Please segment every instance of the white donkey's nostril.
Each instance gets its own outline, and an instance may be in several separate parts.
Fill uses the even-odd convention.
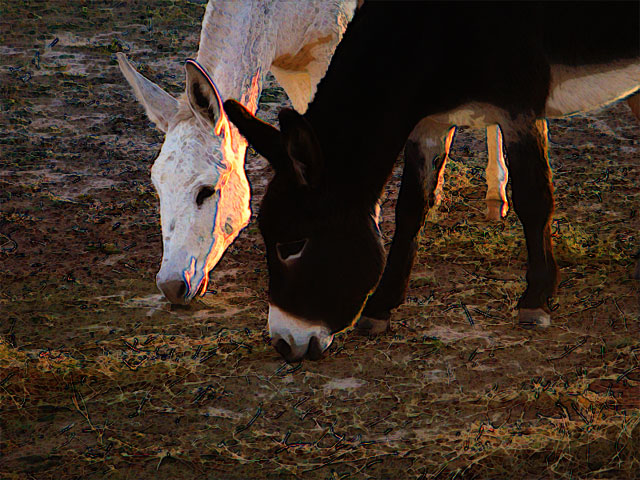
[[[281,355],[289,362],[302,360],[306,356],[313,360],[321,359],[322,354],[331,344],[333,340],[333,335],[325,325],[312,323],[304,319],[292,315],[282,310],[276,306],[270,303],[268,325],[272,344]]]
[[[184,305],[188,303],[188,301],[186,297],[188,292],[188,287],[186,283],[183,279],[176,279],[178,280],[158,281],[157,286],[166,298],[173,304],[179,304]]]

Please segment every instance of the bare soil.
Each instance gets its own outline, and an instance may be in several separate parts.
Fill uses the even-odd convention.
[[[549,123],[557,206],[552,230],[563,282],[553,303],[553,326],[537,332],[516,328],[514,305],[524,288],[525,252],[522,229],[514,213],[495,225],[484,221],[486,147],[483,131],[459,131],[447,169],[443,203],[425,225],[406,303],[393,314],[391,334],[365,339],[348,330],[338,335],[324,360],[287,366],[267,343],[267,277],[263,245],[254,222],[245,230],[214,271],[207,295],[187,308],[172,308],[162,299],[153,281],[162,259],[158,203],[148,172],[164,138],[148,121],[117,67],[113,53],[124,50],[143,73],[174,94],[183,91],[183,59],[195,55],[204,7],[202,0],[21,2],[0,0],[0,479],[136,478],[285,479],[640,478],[640,310],[637,281],[631,278],[640,241],[640,130],[623,102],[589,115]],[[271,172],[264,160],[253,155],[247,161],[255,212]],[[382,226],[389,241],[393,231],[393,214],[400,173],[397,169],[386,190]],[[270,121],[287,97],[272,81],[263,94],[260,115]]]

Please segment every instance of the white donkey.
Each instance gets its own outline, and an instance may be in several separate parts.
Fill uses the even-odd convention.
[[[176,99],[136,71],[123,54],[118,54],[119,66],[149,117],[167,136],[151,171],[152,181],[159,195],[163,242],[162,262],[156,284],[170,302],[184,305],[199,293],[204,294],[208,281],[208,274],[250,219],[250,190],[244,169],[246,141],[228,121],[221,107],[221,98],[238,98],[255,113],[265,73],[270,70],[291,99],[294,108],[301,112],[305,111],[355,10],[357,0],[310,1],[255,0],[251,1],[210,1],[206,7],[196,61],[186,62],[186,94]]]

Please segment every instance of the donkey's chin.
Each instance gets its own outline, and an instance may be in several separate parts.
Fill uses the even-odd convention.
[[[189,304],[197,297],[202,296],[206,293],[207,285],[208,287],[208,282],[205,276],[195,288],[191,289],[184,298],[182,304],[185,305]]]
[[[284,311],[271,303],[269,309],[268,326],[272,344],[281,356],[288,362],[296,362],[304,359],[315,360],[322,358],[332,342],[334,337],[329,328],[324,325],[313,323]]]
[[[202,279],[202,280],[197,287],[192,297],[190,298],[194,298],[198,296],[203,296],[206,292],[207,287],[208,285],[208,281],[206,277]]]
[[[208,284],[208,276],[204,276],[197,285],[191,286],[189,280],[182,276],[175,278],[166,278],[161,271],[156,278],[156,283],[159,289],[167,300],[173,305],[182,306],[187,305],[196,297],[205,294]]]

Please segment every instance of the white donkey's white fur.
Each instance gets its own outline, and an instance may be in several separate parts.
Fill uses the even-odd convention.
[[[245,141],[217,107],[215,94],[210,84],[197,68],[187,68],[187,92],[192,85],[192,92],[177,100],[134,70],[123,54],[118,54],[119,65],[149,117],[167,136],[152,169],[152,179],[160,198],[163,245],[162,265],[157,277],[158,286],[173,303],[186,303],[206,287],[208,273],[250,219],[250,189],[244,170]],[[212,1],[207,5],[203,21],[197,60],[215,83],[222,98],[244,99],[255,111],[264,76],[269,69],[287,93],[298,111],[303,112],[314,95],[316,86],[326,71],[332,54],[354,13],[357,0],[305,1],[265,0]],[[205,186],[215,191],[198,206],[195,200]],[[223,154],[225,140],[233,146],[233,155]],[[202,96],[208,100],[212,108],[202,105]],[[176,287],[186,282],[186,289]]]

